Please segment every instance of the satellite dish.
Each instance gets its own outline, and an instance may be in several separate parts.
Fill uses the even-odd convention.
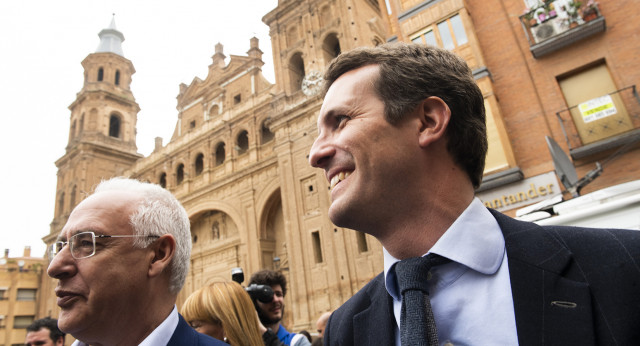
[[[573,197],[579,197],[581,189],[596,178],[602,173],[602,166],[597,161],[595,170],[589,171],[585,177],[578,179],[575,167],[569,157],[555,141],[550,136],[545,136],[552,158],[556,174],[567,191],[570,192]]]
[[[578,182],[578,178],[576,170],[572,162],[568,156],[557,143],[550,136],[545,136],[546,141],[552,158],[555,171],[563,186],[568,190]]]

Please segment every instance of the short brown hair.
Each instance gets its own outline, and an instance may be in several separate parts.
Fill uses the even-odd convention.
[[[285,277],[282,273],[268,269],[264,269],[252,274],[249,283],[249,285],[253,284],[273,286],[274,285],[280,285],[284,296],[286,295],[287,287],[287,281]]]
[[[463,59],[451,52],[437,47],[397,42],[385,44],[371,48],[361,47],[341,54],[331,62],[325,73],[324,94],[343,73],[369,65],[379,65],[379,75],[374,81],[374,90],[385,106],[385,118],[390,124],[395,124],[406,114],[413,110],[423,100],[431,96],[437,96],[447,104],[451,111],[451,117],[447,130],[447,148],[457,164],[465,170],[475,188],[479,186],[482,179],[488,144],[486,130],[484,99],[471,71]]]

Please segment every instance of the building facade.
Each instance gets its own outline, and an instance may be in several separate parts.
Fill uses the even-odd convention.
[[[41,303],[40,299],[42,290],[40,284],[42,276],[47,264],[45,259],[37,257],[32,257],[30,248],[26,246],[22,257],[9,257],[9,251],[5,250],[4,257],[0,258],[0,343],[4,345],[23,345],[26,337],[26,327],[38,318],[38,307]]]
[[[84,59],[85,84],[71,108],[70,137],[66,153],[57,163],[59,169],[56,214],[45,242],[52,243],[72,209],[99,179],[122,174],[163,185],[183,203],[191,219],[193,248],[190,273],[179,298],[179,304],[195,289],[217,280],[230,280],[230,269],[241,266],[247,276],[263,267],[281,270],[290,281],[285,324],[292,330],[311,329],[321,313],[336,309],[382,269],[381,245],[368,235],[334,226],[326,216],[330,202],[324,173],[308,166],[308,154],[316,133],[316,119],[321,103],[317,82],[329,61],[342,51],[394,41],[434,44],[458,53],[468,62],[484,95],[490,144],[484,178],[477,195],[486,205],[514,216],[516,209],[559,195],[570,198],[555,174],[545,135],[555,140],[569,156],[580,178],[601,162],[601,175],[580,192],[584,193],[638,179],[640,171],[640,100],[635,88],[640,76],[637,40],[632,40],[639,25],[627,18],[640,4],[627,0],[578,4],[565,0],[542,2],[521,0],[384,0],[280,0],[277,7],[262,18],[269,25],[275,73],[275,85],[262,77],[263,53],[256,38],[248,39],[247,56],[231,55],[226,64],[223,45],[216,45],[207,77],[181,85],[177,104],[178,120],[173,136],[165,147],[158,138],[154,152],[144,158],[135,152],[135,126],[138,107],[129,87],[134,68],[118,49],[124,37],[112,26],[101,33],[101,49]],[[44,299],[39,311],[43,317],[56,311],[54,300]],[[43,288],[53,282],[43,277]]]

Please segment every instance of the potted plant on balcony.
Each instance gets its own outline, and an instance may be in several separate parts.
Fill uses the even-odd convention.
[[[597,18],[598,16],[598,3],[594,0],[588,0],[584,7],[582,11],[582,17],[585,22],[587,22]]]
[[[579,25],[584,23],[580,15],[579,11],[582,5],[582,3],[578,1],[570,1],[567,6],[563,6],[563,10],[567,13],[567,18],[566,18],[569,28],[573,28]]]
[[[534,18],[534,12],[535,11],[530,8],[525,8],[525,9],[522,16],[523,20],[523,22],[527,24],[529,28],[530,27],[534,27],[539,24],[538,23],[536,18]]]

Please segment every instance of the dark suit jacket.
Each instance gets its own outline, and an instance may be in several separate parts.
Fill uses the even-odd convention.
[[[209,336],[196,332],[184,319],[180,314],[179,316],[179,322],[172,336],[167,345],[168,346],[208,345],[219,346],[228,346],[227,344]]]
[[[511,284],[518,338],[520,345],[640,345],[640,232],[631,230],[597,229],[551,226],[542,227],[533,223],[518,221],[491,210],[504,234]],[[392,301],[384,286],[384,275],[380,274],[337,310],[332,315],[325,330],[325,345],[394,345],[395,322]]]

